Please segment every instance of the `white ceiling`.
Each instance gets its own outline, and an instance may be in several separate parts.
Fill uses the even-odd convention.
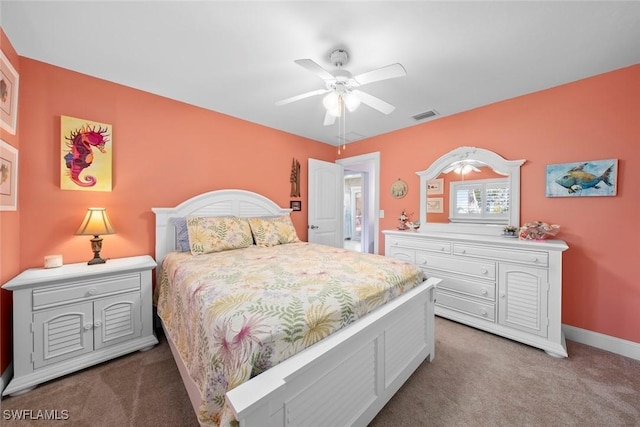
[[[346,69],[355,75],[397,62],[404,66],[408,76],[366,85],[359,88],[398,107],[388,116],[363,105],[345,118],[347,140],[362,139],[635,64],[640,63],[640,2],[582,1],[521,2],[351,1],[256,1],[190,1],[134,2],[124,1],[0,1],[0,23],[20,55],[209,109],[304,137],[334,145],[338,144],[338,124],[323,127],[324,111],[320,95],[283,106],[275,106],[275,101],[324,87],[322,79],[293,62],[306,57],[333,71],[328,56],[336,47],[346,49],[351,57]],[[439,113],[438,117],[417,122],[411,116],[433,109]]]

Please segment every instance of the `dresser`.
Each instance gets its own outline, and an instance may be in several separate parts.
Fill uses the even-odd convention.
[[[435,314],[483,330],[542,349],[552,356],[567,357],[565,338],[561,330],[562,254],[569,247],[562,240],[530,241],[501,236],[385,230],[385,255],[417,264],[429,275],[443,279],[437,288]]]
[[[133,351],[150,349],[158,342],[153,331],[152,308],[152,271],[157,265],[149,255],[108,260],[105,264],[89,265],[85,262],[48,269],[39,268],[26,270],[1,287],[13,292],[13,358],[14,376],[4,391],[3,395],[24,393],[41,383]]]

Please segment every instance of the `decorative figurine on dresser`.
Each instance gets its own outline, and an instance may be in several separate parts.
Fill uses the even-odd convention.
[[[539,348],[555,357],[567,357],[566,342],[561,328],[562,286],[562,253],[569,248],[564,241],[555,239],[535,240],[509,235],[502,231],[507,227],[518,230],[520,205],[520,167],[525,160],[508,161],[492,151],[471,147],[461,147],[442,156],[427,169],[417,173],[420,177],[420,215],[421,229],[414,233],[398,230],[385,230],[385,255],[419,264],[428,275],[443,279],[437,288],[435,314],[459,322]],[[429,223],[426,206],[427,181],[444,176],[445,188],[449,183],[449,223]],[[456,175],[466,163],[479,170],[488,169],[489,178],[464,177],[464,184],[460,185],[461,178]],[[454,205],[478,200],[492,203],[493,208],[481,207],[475,211],[472,206],[458,206]]]
[[[149,255],[109,260],[92,266],[86,262],[59,266],[55,268],[35,268],[26,270],[1,287],[13,292],[13,361],[14,375],[2,395],[15,395],[29,391],[41,383],[137,350],[148,350],[158,343],[153,330],[152,305],[152,271],[157,264]]]

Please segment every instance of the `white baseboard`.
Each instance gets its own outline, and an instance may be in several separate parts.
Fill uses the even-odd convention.
[[[640,361],[640,343],[625,340],[568,325],[563,324],[562,327],[566,339],[601,349]]]
[[[0,377],[0,396],[6,387],[13,376],[13,363],[11,362],[8,366],[6,370],[4,371]]]

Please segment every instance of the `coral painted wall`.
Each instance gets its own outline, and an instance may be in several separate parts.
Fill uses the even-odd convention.
[[[20,272],[20,220],[19,211],[0,211],[0,283],[4,283]],[[4,372],[12,359],[12,332],[11,328],[12,308],[12,296],[10,291],[0,290],[0,375]],[[19,57],[4,32],[0,27],[0,48],[16,70],[20,76],[20,68]],[[7,143],[20,151],[20,133],[18,129],[14,136],[0,127],[0,138]],[[22,164],[20,154],[19,152],[18,162]],[[18,118],[18,127],[20,124],[20,118]],[[20,109],[20,101],[17,105]],[[22,208],[18,204],[18,209]],[[20,186],[17,191],[20,192]]]
[[[2,213],[2,283],[7,281],[24,269],[43,266],[44,255],[62,254],[65,263],[84,262],[92,258],[89,236],[74,236],[88,206],[106,207],[117,234],[104,236],[102,256],[112,258],[154,253],[155,237],[152,207],[171,207],[196,194],[223,188],[238,188],[259,192],[284,207],[289,207],[291,161],[295,157],[301,164],[302,211],[292,213],[292,219],[301,239],[307,239],[306,163],[309,157],[330,161],[335,159],[334,147],[224,115],[22,57],[20,57],[20,113],[19,125],[21,140],[30,142],[20,146],[19,213]],[[60,190],[60,115],[71,116],[113,125],[113,134],[106,148],[113,150],[113,189],[110,193]],[[5,314],[10,306],[10,291],[2,294],[2,373],[11,359],[10,319]]]
[[[440,156],[459,146],[473,146],[492,150],[508,159],[527,159],[521,170],[521,223],[538,220],[562,225],[557,238],[565,240],[570,248],[564,254],[562,319],[564,324],[640,343],[640,282],[637,278],[640,241],[640,169],[636,165],[640,163],[640,64],[572,83],[512,99],[351,144],[345,153],[350,156],[376,151],[381,152],[381,209],[385,210],[385,218],[381,220],[380,230],[395,228],[401,209],[419,214],[419,180],[415,172],[424,170]],[[546,164],[619,158],[618,193],[617,197],[545,198],[545,180]],[[408,183],[409,189],[406,198],[398,200],[391,198],[389,187],[399,177]],[[384,236],[380,234],[380,247],[384,247]]]
[[[241,188],[261,193],[284,206],[288,206],[290,165],[293,156],[303,165],[301,180],[303,211],[291,214],[301,239],[306,239],[306,161],[310,157],[332,162],[338,156],[334,147],[22,57],[18,57],[2,33],[2,47],[21,74],[18,135],[4,139],[20,149],[19,211],[0,213],[3,283],[23,269],[42,266],[44,255],[62,253],[65,263],[86,261],[92,256],[87,236],[73,236],[88,206],[105,206],[118,233],[104,237],[103,257],[118,257],[154,253],[154,220],[151,207],[172,206],[196,194],[220,188]],[[640,244],[640,169],[629,167],[640,159],[638,144],[640,108],[640,66],[635,66],[436,120],[348,145],[346,157],[378,151],[381,155],[381,209],[387,211],[379,229],[395,228],[400,210],[419,213],[418,178],[416,174],[443,154],[460,145],[475,146],[493,150],[509,159],[528,159],[522,169],[521,222],[541,220],[562,225],[560,236],[571,246],[564,257],[563,323],[640,343],[640,286],[634,270]],[[113,124],[114,186],[111,192],[64,191],[59,188],[60,122],[61,114]],[[546,198],[543,191],[546,164],[606,159],[619,158],[618,196],[598,198]],[[10,359],[10,301],[4,291],[2,297],[0,370],[4,371]],[[405,199],[393,200],[388,189],[399,176],[410,185]]]

